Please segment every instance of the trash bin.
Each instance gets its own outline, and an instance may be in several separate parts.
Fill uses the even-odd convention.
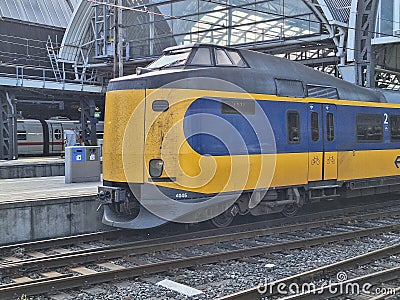
[[[100,146],[72,146],[65,148],[65,183],[86,182],[96,182],[100,181],[101,168],[100,161]]]

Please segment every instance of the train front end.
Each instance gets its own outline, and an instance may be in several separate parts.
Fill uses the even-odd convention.
[[[139,69],[138,74],[115,79],[110,82],[106,96],[103,154],[103,186],[99,187],[99,199],[104,208],[103,223],[119,228],[141,229],[159,226],[168,222],[197,223],[211,219],[216,226],[226,226],[236,214],[245,214],[249,211],[250,192],[255,189],[267,189],[271,181],[275,164],[275,151],[273,133],[263,110],[249,94],[231,81],[236,78],[247,78],[251,70],[243,60],[239,51],[206,45],[195,47],[174,47],[147,69]],[[217,65],[218,59],[222,54],[226,55],[223,67]],[[245,196],[242,191],[249,191]],[[226,80],[230,75],[232,80]]]

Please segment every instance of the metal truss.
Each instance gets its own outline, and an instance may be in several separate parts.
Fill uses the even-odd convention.
[[[15,102],[12,96],[7,92],[1,92],[0,95],[0,159],[5,159],[9,160],[18,158],[17,143],[17,124],[16,115]]]
[[[291,60],[297,61],[322,72],[327,73],[336,77],[340,77],[340,75],[337,67],[339,62],[337,55],[337,50],[334,48],[330,48],[326,46],[320,46],[311,48],[303,47],[299,49],[299,51],[288,53],[284,57]]]
[[[373,34],[375,29],[376,17],[378,6],[378,0],[357,0],[357,12],[355,34],[355,74],[356,84],[367,87],[375,87],[374,75],[375,59],[372,50],[372,42]]]
[[[113,29],[114,23],[114,9],[108,4],[115,4],[108,1],[104,1],[100,4],[93,3],[92,5],[94,9],[94,15],[92,27],[94,36],[95,50],[94,58],[108,58],[113,57],[114,53],[114,33]]]
[[[384,89],[387,89],[396,91],[400,91],[400,72],[397,72],[384,69],[376,68],[375,71],[375,77],[376,87]]]

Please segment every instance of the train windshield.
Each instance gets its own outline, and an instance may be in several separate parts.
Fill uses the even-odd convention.
[[[186,62],[192,49],[191,48],[188,48],[184,49],[179,49],[170,51],[166,53],[158,59],[146,67],[149,69],[161,69],[171,67],[181,66],[185,65]]]

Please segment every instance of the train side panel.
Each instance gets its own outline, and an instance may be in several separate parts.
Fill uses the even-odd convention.
[[[39,120],[33,120],[27,119],[29,120],[18,120],[17,125],[18,153],[24,155],[43,155],[44,139],[44,134],[42,125]]]
[[[139,90],[120,90],[106,93],[106,108],[104,132],[103,155],[103,177],[105,181],[139,183],[143,183],[143,173],[144,163],[143,159],[144,145],[144,121],[145,99],[145,89]]]
[[[341,123],[340,132],[341,138],[339,155],[338,159],[339,169],[338,180],[343,181],[347,181],[371,178],[379,178],[400,175],[400,165],[396,162],[400,154],[400,137],[398,133],[400,132],[400,109],[388,107],[360,107],[340,106]]]

